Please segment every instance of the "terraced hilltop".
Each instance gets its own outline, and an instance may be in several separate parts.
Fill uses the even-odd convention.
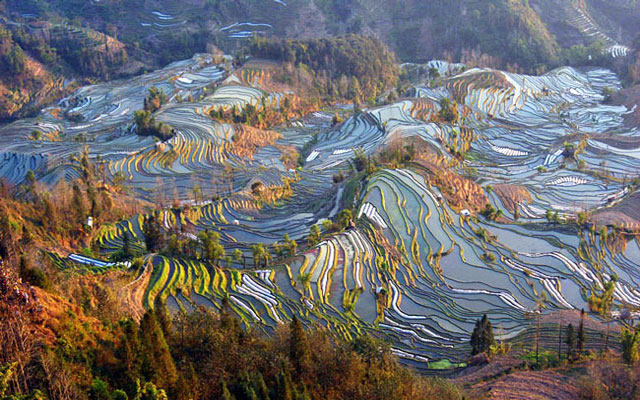
[[[439,71],[439,79],[412,82],[399,98],[352,113],[352,105],[329,105],[264,130],[228,120],[226,112],[238,117],[258,110],[283,112],[300,98],[296,89],[271,77],[267,62],[237,69],[228,57],[198,56],[134,78],[82,87],[32,118],[15,121],[0,128],[0,175],[17,186],[33,180],[49,186],[80,179],[86,168],[81,153],[101,172],[104,185],[127,187],[135,197],[156,203],[157,211],[100,227],[94,243],[103,260],[127,248],[144,251],[148,221],[155,221],[165,236],[195,242],[215,233],[225,251],[207,262],[189,251],[146,255],[138,279],[123,289],[128,308],[139,311],[165,301],[174,309],[219,308],[225,298],[244,323],[269,331],[295,316],[306,324],[321,324],[346,337],[368,331],[390,339],[394,354],[421,369],[447,368],[466,361],[474,322],[486,313],[499,331],[499,340],[524,343],[537,314],[588,308],[589,297],[601,295],[614,279],[612,295],[619,314],[634,315],[640,304],[639,281],[640,244],[634,235],[640,223],[635,202],[640,151],[639,130],[623,124],[630,109],[605,103],[606,95],[622,87],[615,73],[601,68],[559,68],[538,77],[435,61],[425,66],[403,65]],[[171,127],[172,136],[164,141],[136,134],[133,112],[143,108],[150,88],[162,89],[169,101],[153,113],[155,120]],[[131,266],[82,256],[51,255],[58,266],[94,273]],[[396,165],[389,161],[395,150],[412,154]],[[626,204],[635,214],[613,212]],[[542,346],[555,347],[555,336]]]

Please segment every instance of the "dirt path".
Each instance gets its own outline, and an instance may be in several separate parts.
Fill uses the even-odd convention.
[[[140,320],[145,313],[144,302],[144,295],[148,286],[153,270],[153,265],[149,262],[144,268],[144,270],[140,276],[134,281],[118,290],[118,297],[121,301],[122,306],[131,313],[131,314],[136,320]]]
[[[546,371],[522,371],[511,374],[490,382],[484,382],[475,386],[473,390],[478,396],[483,395],[488,399],[497,400],[545,400],[549,399],[566,400],[576,400],[579,398],[577,394],[578,390],[573,379],[562,375],[554,371],[548,370]]]

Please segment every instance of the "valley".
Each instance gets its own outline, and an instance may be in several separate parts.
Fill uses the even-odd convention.
[[[604,290],[604,284],[616,276],[614,302],[627,311],[640,306],[637,279],[638,241],[627,235],[639,222],[631,219],[614,226],[600,226],[589,217],[613,208],[634,191],[638,163],[635,150],[624,144],[637,136],[637,128],[624,128],[625,107],[603,104],[605,89],[618,90],[621,82],[609,70],[561,68],[541,76],[518,75],[490,69],[472,69],[444,75],[435,85],[414,85],[397,102],[371,107],[333,127],[330,112],[317,111],[275,128],[274,142],[257,146],[250,156],[233,152],[234,138],[241,126],[217,122],[206,115],[209,108],[277,107],[287,93],[273,92],[228,64],[215,64],[211,57],[199,55],[148,75],[82,88],[34,118],[17,121],[1,128],[3,176],[18,185],[30,171],[45,185],[82,178],[82,167],[74,156],[84,150],[108,183],[120,176],[137,197],[156,203],[155,217],[165,234],[187,240],[207,231],[218,232],[228,260],[215,264],[164,255],[146,255],[140,275],[151,274],[144,296],[136,296],[138,309],[166,300],[173,309],[191,309],[200,305],[217,308],[226,295],[244,323],[269,331],[294,315],[312,324],[320,323],[348,337],[363,330],[383,333],[392,343],[394,353],[416,367],[428,369],[431,362],[464,363],[473,322],[486,313],[500,329],[500,341],[519,336],[536,313],[536,299],[544,293],[546,312],[586,308],[588,297]],[[155,116],[177,132],[164,143],[136,135],[131,127],[133,110],[141,108],[145,93],[153,86],[166,92],[170,101],[156,112]],[[418,159],[401,168],[378,167],[366,175],[351,163],[358,153],[372,158],[396,142],[414,138],[421,148]],[[128,220],[102,227],[95,237],[101,260],[122,248],[125,233],[144,252],[145,213]],[[454,205],[447,200],[463,187],[440,187],[430,169],[444,169],[479,183],[487,206],[474,204],[469,197]],[[326,238],[312,247],[305,244],[311,228],[333,218],[355,220],[355,225],[336,235],[321,227]],[[100,261],[62,256],[54,259],[60,269],[103,271]],[[288,194],[274,202],[259,200],[251,189],[255,181],[268,188],[286,188]],[[436,120],[445,99],[453,99],[460,118],[451,122]],[[294,147],[300,154],[300,166],[291,170],[282,164],[282,147]],[[305,250],[282,256],[274,250],[286,235]],[[268,264],[251,252],[258,244],[276,257]],[[331,178],[341,171],[347,172],[346,181],[335,184]],[[36,129],[43,134],[37,141],[30,134]],[[81,115],[78,122],[69,121],[68,115]],[[515,197],[511,188],[520,188],[523,194]],[[350,218],[340,211],[351,208]]]

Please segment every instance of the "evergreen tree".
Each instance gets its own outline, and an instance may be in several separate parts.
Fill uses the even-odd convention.
[[[480,353],[480,332],[481,328],[480,324],[480,320],[476,320],[475,326],[471,336],[471,340],[470,342],[472,350],[472,355],[475,355]]]
[[[243,330],[238,319],[231,308],[228,297],[224,297],[221,302],[220,317],[220,325],[223,330],[232,338],[237,338],[241,337],[244,331]]]
[[[79,185],[75,183],[72,189],[73,194],[72,195],[72,206],[74,211],[75,221],[78,224],[84,224],[86,216],[85,202],[81,191]]]
[[[584,326],[584,321],[585,313],[583,308],[581,311],[581,319],[578,330],[577,337],[577,353],[578,357],[583,355],[585,351],[586,337]]]
[[[202,248],[202,257],[206,260],[216,263],[223,257],[225,253],[224,248],[220,243],[220,237],[219,233],[207,230],[200,233],[198,236],[199,241]]]
[[[259,399],[264,400],[270,400],[269,391],[263,376],[260,372],[254,374],[253,381],[253,386],[257,395]]]
[[[283,369],[279,373],[276,377],[276,383],[274,387],[273,395],[271,396],[273,399],[284,400],[295,400],[295,392],[291,378],[291,377],[287,371]]]
[[[129,233],[125,229],[123,236],[123,241],[122,254],[124,259],[129,259],[133,257],[133,254],[130,245],[130,237]]]
[[[639,359],[640,339],[640,333],[637,328],[632,330],[623,329],[621,336],[621,341],[623,353],[623,358],[626,363],[630,365],[634,365]]]
[[[141,371],[146,380],[154,382],[164,389],[169,389],[173,387],[176,382],[178,377],[176,368],[163,333],[153,310],[150,310],[145,313],[140,325],[139,338],[141,345],[142,360]]]
[[[140,370],[141,370],[140,349],[140,344],[137,325],[132,319],[121,321],[122,336],[121,334],[120,344],[115,353],[118,361],[113,375],[118,387],[123,388],[128,394],[135,395],[138,391],[138,382],[141,377]]]
[[[491,347],[495,345],[495,340],[492,329],[492,326],[486,314],[480,319],[476,321],[475,327],[472,333],[471,339],[472,355],[490,351]]]
[[[308,363],[308,345],[305,331],[303,325],[295,315],[294,316],[290,325],[290,358],[295,376],[298,378],[303,375],[306,371]]]
[[[567,359],[571,362],[572,362],[574,358],[575,348],[575,331],[573,325],[570,323],[567,328],[566,335],[566,340],[565,342],[567,346]]]
[[[485,313],[481,321],[482,328],[481,342],[483,346],[484,351],[489,351],[491,347],[495,345],[495,340],[493,332],[492,326]]]
[[[158,251],[163,248],[164,242],[164,235],[159,222],[156,217],[155,213],[145,218],[143,226],[143,233],[145,237],[145,242],[148,252],[154,252]]]
[[[156,301],[155,312],[156,318],[166,340],[170,338],[171,332],[171,316],[165,302],[159,299]]]
[[[229,390],[227,385],[225,381],[222,381],[221,386],[222,386],[221,393],[221,400],[236,400],[235,396],[233,396]]]

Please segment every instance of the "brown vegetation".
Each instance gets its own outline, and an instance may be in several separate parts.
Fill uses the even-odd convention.
[[[470,179],[459,175],[438,164],[424,160],[419,160],[418,164],[425,168],[425,173],[429,183],[438,187],[446,199],[454,208],[463,209],[469,209],[470,211],[477,212],[483,209],[488,202],[486,195],[483,188]]]
[[[550,399],[563,400],[576,400],[580,398],[576,395],[578,391],[575,380],[551,370],[546,370],[542,371],[519,371],[488,382],[481,383],[474,387],[474,392],[477,397],[485,396],[485,398],[493,400],[514,400],[518,399],[527,400],[546,400]]]
[[[531,202],[532,198],[530,193],[526,187],[522,186],[513,185],[505,184],[500,184],[493,186],[493,190],[500,199],[509,212],[514,213],[518,209],[518,205],[524,201]]]
[[[275,141],[281,137],[280,133],[270,130],[263,130],[251,127],[251,126],[240,124],[234,124],[233,128],[234,134],[229,148],[229,152],[239,157],[247,157],[251,159],[258,150],[266,146],[273,145]]]
[[[599,227],[606,226],[616,226],[629,231],[636,231],[640,230],[640,193],[634,193],[623,200],[611,208],[607,208],[597,211],[591,215],[590,220]]]

